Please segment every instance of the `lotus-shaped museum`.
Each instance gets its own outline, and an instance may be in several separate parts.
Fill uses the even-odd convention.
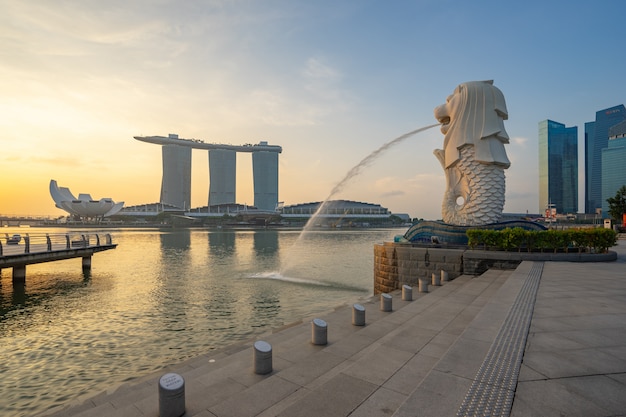
[[[124,202],[115,203],[111,198],[102,198],[99,200],[95,200],[88,194],[79,194],[77,199],[67,187],[59,187],[56,180],[50,180],[50,193],[55,203],[56,207],[66,211],[70,214],[76,216],[83,218],[88,218],[107,217],[116,214],[122,209]]]

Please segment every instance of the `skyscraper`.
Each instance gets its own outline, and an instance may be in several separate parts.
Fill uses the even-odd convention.
[[[602,209],[603,217],[609,217],[608,212],[608,204],[606,200],[611,197],[614,197],[617,192],[622,186],[626,185],[626,120],[609,129],[609,135],[607,148],[603,149],[601,157],[602,161]]]
[[[578,127],[567,127],[563,124],[550,120],[543,120],[539,125],[539,211],[543,212],[549,204],[553,204],[558,213],[577,213],[578,207]]]
[[[602,150],[608,147],[609,129],[626,119],[626,108],[623,104],[602,110],[596,112],[596,121],[585,123],[585,213],[594,214],[598,208],[602,208],[605,203],[602,198],[603,181],[602,176],[603,172],[602,163]]]
[[[162,164],[163,170],[160,199],[160,202],[168,204],[183,209],[189,209],[191,201],[191,148],[177,145],[164,145],[162,148]]]
[[[214,205],[231,204],[236,203],[236,151],[232,150],[218,149],[212,149],[208,151],[209,157],[209,171],[210,177],[208,206]]]
[[[192,149],[201,149],[208,150],[209,168],[209,190],[208,207],[229,204],[236,204],[236,165],[238,152],[252,153],[254,188],[254,204],[259,210],[275,211],[278,203],[278,183],[279,155],[282,151],[282,147],[275,145],[270,145],[266,140],[256,144],[233,145],[209,143],[196,139],[180,139],[177,134],[169,134],[168,137],[158,136],[135,136],[135,140],[162,145],[163,171],[160,202],[168,204],[186,210],[190,209],[191,183],[191,155]]]
[[[252,154],[253,168],[254,196],[254,204],[258,209],[263,210],[271,211],[275,210],[278,203],[278,153],[272,152],[256,152]]]

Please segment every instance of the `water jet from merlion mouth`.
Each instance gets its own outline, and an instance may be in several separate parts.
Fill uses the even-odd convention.
[[[326,207],[332,197],[342,190],[349,182],[352,179],[360,174],[364,168],[371,164],[385,152],[394,146],[415,135],[421,132],[440,125],[440,123],[436,123],[428,126],[422,127],[404,134],[384,144],[364,158],[356,165],[348,171],[344,178],[335,185],[327,197],[321,203],[316,211],[306,223],[292,248],[301,243],[307,233],[313,226],[316,220]],[[282,276],[292,267],[294,262],[289,250],[286,261],[281,266],[279,274]]]

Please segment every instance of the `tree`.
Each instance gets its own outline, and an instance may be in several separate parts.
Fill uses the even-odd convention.
[[[391,214],[393,215],[390,215],[389,220],[394,224],[401,224],[405,222],[399,216],[395,215]]]
[[[623,185],[617,192],[614,197],[611,197],[606,200],[608,204],[609,208],[609,215],[616,221],[620,223],[622,222],[623,214],[626,213],[626,185]]]

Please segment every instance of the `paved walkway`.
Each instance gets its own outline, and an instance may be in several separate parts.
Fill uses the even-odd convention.
[[[139,416],[159,416],[158,378],[166,372],[175,372],[185,377],[186,417],[267,416],[484,416],[626,416],[626,241],[619,241],[617,262],[606,263],[524,262],[514,271],[491,270],[479,277],[462,276],[424,294],[413,289],[413,301],[402,301],[399,293],[393,294],[393,312],[381,312],[378,296],[362,303],[366,310],[366,326],[352,326],[352,306],[343,306],[321,317],[328,325],[328,345],[313,346],[311,318],[257,338],[272,344],[273,370],[268,376],[253,373],[253,342],[238,344],[194,359],[72,404],[69,408],[52,410],[46,414],[54,417]]]

